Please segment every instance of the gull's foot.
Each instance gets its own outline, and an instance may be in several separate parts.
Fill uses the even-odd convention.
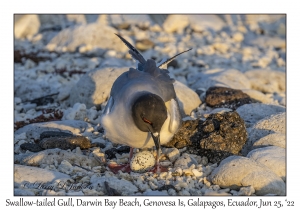
[[[159,163],[158,165],[151,169],[150,172],[156,173],[167,172],[168,172],[168,167],[161,166]]]
[[[131,171],[130,164],[128,163],[126,164],[119,164],[121,165],[113,164],[108,164],[108,168],[114,173],[116,174],[120,171],[128,173],[132,172]]]

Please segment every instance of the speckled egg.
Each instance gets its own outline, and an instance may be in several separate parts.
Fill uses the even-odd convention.
[[[143,152],[136,153],[132,158],[130,163],[130,167],[132,171],[137,172],[145,172],[151,169],[155,164],[155,158],[151,152],[147,151],[141,151]]]

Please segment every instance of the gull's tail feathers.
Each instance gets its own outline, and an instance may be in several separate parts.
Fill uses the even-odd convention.
[[[191,50],[193,49],[191,48],[187,50],[177,54],[177,55],[174,56],[164,61],[164,60],[161,62],[157,64],[157,67],[166,69],[167,68],[167,64],[168,64],[172,61],[178,56],[182,54]]]
[[[117,34],[114,34],[118,36],[129,49],[129,52],[133,59],[137,60],[141,65],[142,63],[142,65],[146,63],[146,60],[145,59],[138,50],[134,47],[126,40],[121,36]]]

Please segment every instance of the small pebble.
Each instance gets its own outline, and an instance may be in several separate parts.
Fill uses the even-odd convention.
[[[249,186],[247,187],[241,187],[237,195],[242,196],[250,196],[254,194],[255,192],[255,190],[253,186]]]
[[[169,159],[172,163],[177,160],[180,155],[180,153],[178,149],[176,148],[165,148],[163,151],[163,152]]]
[[[67,160],[63,160],[60,165],[59,164],[58,170],[63,173],[70,174],[73,172],[73,167]]]
[[[202,177],[203,176],[203,172],[201,172],[196,169],[192,169],[192,172],[194,176],[198,177]]]
[[[236,32],[233,36],[233,40],[237,42],[240,42],[244,40],[244,35],[242,33],[238,32]]]
[[[191,156],[189,154],[185,153],[175,161],[174,166],[175,167],[181,167],[182,169],[186,169],[190,167],[192,164],[197,165],[198,165],[197,161]]]

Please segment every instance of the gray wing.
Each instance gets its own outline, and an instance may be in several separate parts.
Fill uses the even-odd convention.
[[[136,72],[138,71],[132,68],[130,68],[129,71],[123,73],[117,78],[113,84],[112,88],[111,89],[110,95],[113,97],[115,97],[115,96],[124,86],[125,85],[129,82],[130,78],[129,77],[129,72],[133,72],[133,75],[135,71]]]
[[[162,93],[162,95],[165,101],[168,101],[176,98],[176,95],[173,84],[175,80],[169,77],[171,76],[168,75],[168,71],[162,70],[156,66],[156,64],[154,60],[148,59],[145,64],[144,67],[144,71],[145,73],[149,73],[153,78],[157,85],[160,89]]]
[[[103,112],[104,115],[106,115],[110,113],[112,108],[114,104],[114,100],[112,96],[111,95],[107,103]]]
[[[169,130],[171,133],[175,133],[179,127],[181,123],[181,116],[178,103],[176,99],[171,99],[170,104],[169,111],[170,109],[171,114],[169,128]]]
[[[125,72],[118,77],[112,86],[110,95],[114,100],[120,92],[122,92],[123,88],[129,84],[134,84],[138,83],[143,85],[146,88],[142,88],[146,90],[147,90],[147,85],[149,85],[150,89],[155,89],[159,90],[159,94],[164,101],[166,102],[171,100],[172,99],[176,98],[176,95],[173,84],[174,80],[170,78],[170,77],[166,71],[162,70],[161,70],[154,65],[154,71],[152,68],[148,68],[147,64],[147,62],[145,66],[146,68],[145,69],[150,71],[150,73],[145,71],[140,71],[130,67],[129,71]],[[154,64],[156,63],[153,60]]]

